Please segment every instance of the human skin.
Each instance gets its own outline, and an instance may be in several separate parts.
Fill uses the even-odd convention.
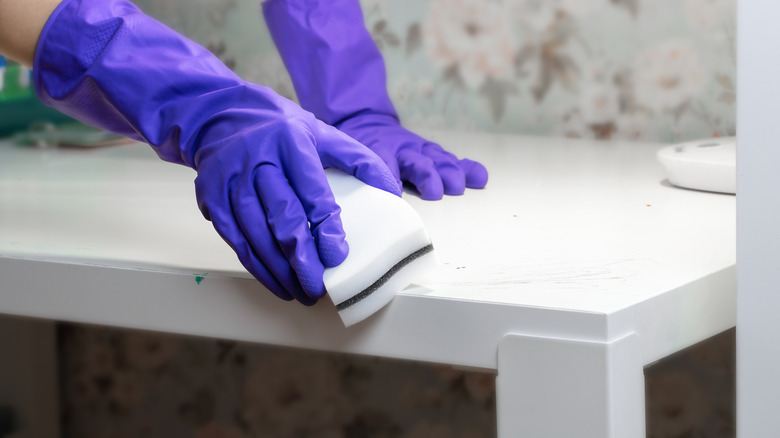
[[[62,0],[0,0],[0,54],[26,66],[32,67],[37,43],[42,30],[50,16]]]

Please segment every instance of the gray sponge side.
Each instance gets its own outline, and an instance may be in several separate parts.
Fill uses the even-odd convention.
[[[368,287],[357,294],[337,304],[336,305],[337,310],[341,311],[358,303],[378,290],[384,285],[397,273],[406,266],[426,254],[431,253],[434,249],[432,244],[429,244],[424,247],[419,249],[401,260],[383,275]]]

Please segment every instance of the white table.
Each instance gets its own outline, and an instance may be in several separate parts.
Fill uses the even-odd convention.
[[[443,264],[436,281],[403,292],[375,317],[345,330],[329,301],[310,308],[276,299],[251,278],[195,207],[192,170],[159,161],[146,145],[90,150],[29,150],[0,142],[0,313],[224,338],[306,348],[436,362],[497,371],[499,437],[644,438],[644,366],[735,325],[735,197],[671,188],[654,156],[660,144],[611,143],[475,134],[428,132],[457,154],[481,160],[491,172],[487,189],[431,203],[405,194],[424,219]]]

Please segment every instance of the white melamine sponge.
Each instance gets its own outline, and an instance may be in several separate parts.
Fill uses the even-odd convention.
[[[341,217],[349,248],[349,254],[345,261],[337,267],[326,268],[323,277],[325,286],[345,326],[350,326],[367,318],[392,300],[395,295],[415,281],[438,263],[431,240],[419,215],[407,202],[392,194],[365,184],[353,177],[337,170],[327,169],[326,174],[337,203],[342,208]]]

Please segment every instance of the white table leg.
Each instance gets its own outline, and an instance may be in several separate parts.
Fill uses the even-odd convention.
[[[607,343],[548,338],[509,334],[500,342],[498,356],[497,397],[498,438],[639,438],[645,436],[644,383],[643,367],[637,335],[631,334]]]
[[[0,316],[0,406],[10,407],[13,412],[18,428],[7,438],[56,438],[60,436],[56,341],[56,327],[54,321]]]

